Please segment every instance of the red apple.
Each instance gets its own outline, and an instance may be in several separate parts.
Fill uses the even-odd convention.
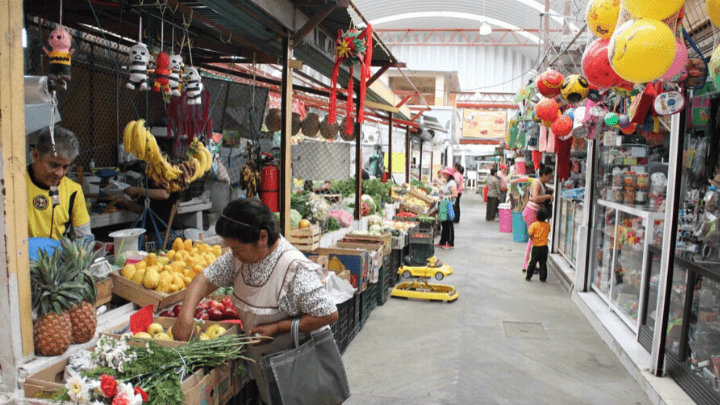
[[[204,303],[202,302],[198,304],[197,308],[205,309],[209,308],[208,307],[207,303]]]
[[[210,320],[221,320],[223,317],[223,311],[217,308],[211,308],[207,311],[208,317],[209,315]]]
[[[232,319],[237,318],[237,313],[234,308],[235,307],[225,307],[222,311],[224,320],[225,319]]]
[[[175,305],[172,310],[173,316],[173,317],[177,317],[179,314],[182,307],[182,305],[178,304],[179,305]]]
[[[232,301],[229,297],[226,297],[222,299],[221,302],[222,303],[224,307],[229,307],[233,306]]]

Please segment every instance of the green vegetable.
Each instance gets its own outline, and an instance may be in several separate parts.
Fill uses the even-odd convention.
[[[330,232],[335,231],[341,229],[341,227],[338,221],[334,218],[330,217],[328,220],[328,231]]]

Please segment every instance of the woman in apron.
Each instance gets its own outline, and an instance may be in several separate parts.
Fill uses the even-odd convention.
[[[291,322],[294,317],[300,317],[301,342],[309,337],[309,333],[335,322],[338,317],[336,307],[323,285],[321,267],[309,260],[280,234],[277,221],[270,210],[258,199],[238,199],[228,204],[216,224],[216,231],[224,240],[230,250],[196,276],[188,287],[182,309],[173,328],[173,333],[177,340],[188,340],[192,330],[194,312],[197,305],[202,299],[220,287],[234,286],[234,294],[232,298],[246,334],[274,337],[259,344],[247,346],[248,356],[255,362],[248,362],[251,376],[256,380],[262,401],[266,404],[277,405],[281,403],[276,393],[269,392],[262,366],[262,359],[264,355],[293,348],[290,336]]]

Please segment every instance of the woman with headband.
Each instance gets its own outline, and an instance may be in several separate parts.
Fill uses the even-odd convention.
[[[322,283],[322,268],[309,260],[280,234],[277,221],[272,212],[258,199],[240,199],[229,202],[215,226],[217,234],[221,236],[230,250],[196,276],[188,287],[181,311],[173,329],[174,338],[187,341],[191,335],[195,308],[202,299],[220,287],[233,286],[233,299],[246,334],[267,336],[274,338],[248,348],[248,356],[255,361],[248,362],[252,377],[256,380],[262,400],[266,403],[271,402],[261,365],[262,356],[292,348],[290,336],[292,318],[301,317],[299,326],[301,340],[309,338],[309,333],[335,322],[338,318],[336,307]]]

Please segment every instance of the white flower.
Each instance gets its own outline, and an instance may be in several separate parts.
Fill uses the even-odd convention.
[[[101,402],[96,400],[97,401],[94,401],[90,404],[93,405],[106,405]]]
[[[134,397],[134,389],[132,385],[128,383],[121,383],[117,385],[117,387],[118,395],[123,394],[127,395],[128,398],[131,399]]]
[[[86,403],[89,398],[89,387],[86,378],[73,373],[66,383],[65,387],[68,391],[68,395],[72,401],[79,403]]]
[[[143,401],[142,396],[138,394],[137,394],[130,398],[130,405],[142,405]]]

